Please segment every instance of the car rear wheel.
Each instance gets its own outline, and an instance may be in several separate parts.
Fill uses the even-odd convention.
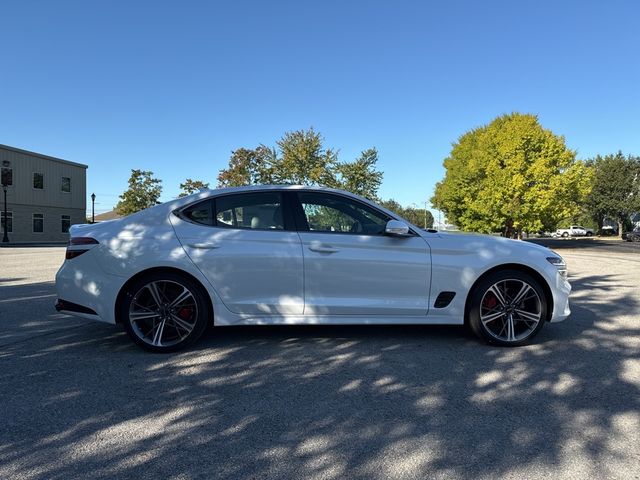
[[[567,232],[563,232],[562,235],[563,238],[565,238],[569,237],[569,233]]]
[[[474,332],[488,343],[505,346],[518,346],[526,344],[541,330],[547,317],[548,303],[543,290],[538,281],[530,275],[516,270],[506,270],[493,273],[481,281],[474,289],[471,294],[468,312],[469,324]]]
[[[145,349],[156,352],[169,352],[181,349],[194,342],[203,334],[209,321],[209,314],[202,287],[191,279],[172,272],[151,274],[136,281],[130,285],[121,306],[121,316],[127,332],[135,343]]]

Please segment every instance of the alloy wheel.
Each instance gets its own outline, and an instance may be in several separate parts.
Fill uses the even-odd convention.
[[[135,335],[146,344],[156,347],[170,347],[181,342],[194,331],[198,318],[198,308],[194,293],[182,284],[171,280],[157,280],[145,284],[132,298],[128,312],[130,324]]]
[[[480,319],[487,333],[494,338],[502,342],[518,342],[524,340],[534,333],[542,318],[542,303],[539,295],[535,288],[527,282],[520,279],[504,279],[496,282],[485,291],[480,304]]]

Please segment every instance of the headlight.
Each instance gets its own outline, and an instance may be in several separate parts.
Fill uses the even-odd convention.
[[[546,258],[548,262],[556,266],[560,275],[564,278],[567,278],[567,267],[565,261],[561,258],[563,257],[556,256],[552,257],[548,257]]]

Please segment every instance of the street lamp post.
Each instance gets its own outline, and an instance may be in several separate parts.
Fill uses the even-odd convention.
[[[95,200],[96,196],[95,193],[93,193],[91,194],[92,206],[92,223],[95,223]]]
[[[425,208],[424,223],[425,221],[424,228],[426,231],[427,227],[427,213],[428,201],[425,201]]]
[[[8,243],[9,242],[8,233],[8,222],[7,199],[7,187],[8,186],[3,183],[2,185],[4,194],[4,209],[3,234],[3,238],[2,242],[4,243]]]

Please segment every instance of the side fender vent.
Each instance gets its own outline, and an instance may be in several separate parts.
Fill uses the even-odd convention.
[[[444,291],[440,293],[436,299],[434,304],[434,308],[444,308],[448,306],[451,302],[455,296],[456,292]]]

